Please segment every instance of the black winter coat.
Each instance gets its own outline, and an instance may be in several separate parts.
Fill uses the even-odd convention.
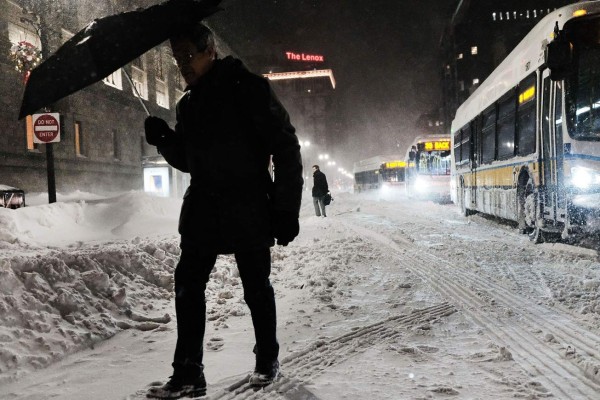
[[[313,173],[314,183],[312,190],[312,197],[321,197],[326,195],[329,191],[327,182],[325,174],[319,170],[317,170]]]
[[[166,146],[160,146],[159,150],[170,165],[191,175],[191,183],[184,196],[179,225],[183,245],[188,244],[220,254],[233,253],[240,250],[273,246],[272,215],[280,210],[298,218],[303,184],[300,147],[288,114],[274,94],[267,80],[248,71],[239,60],[228,57],[216,61],[210,71],[180,99],[177,105],[177,122],[174,142]],[[269,171],[271,156],[274,168],[274,182]]]

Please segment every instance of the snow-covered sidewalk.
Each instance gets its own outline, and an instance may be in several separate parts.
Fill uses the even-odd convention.
[[[469,399],[540,398],[593,399],[600,389],[599,365],[600,267],[595,251],[557,244],[533,245],[509,226],[477,216],[464,219],[453,205],[384,201],[373,195],[340,193],[328,211],[329,218],[315,218],[310,197],[302,206],[300,236],[287,247],[274,247],[272,280],[278,301],[279,334],[284,380],[269,391],[238,393],[226,390],[253,369],[253,334],[233,256],[219,257],[208,288],[209,327],[206,337],[206,372],[210,398],[422,399],[451,397]],[[173,270],[179,253],[176,227],[180,201],[131,192],[106,199],[81,194],[59,198],[59,203],[0,212],[0,399],[140,399],[148,385],[168,377],[176,335],[171,288]]]

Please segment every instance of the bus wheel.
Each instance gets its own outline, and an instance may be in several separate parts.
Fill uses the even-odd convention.
[[[524,208],[523,206],[525,224],[527,228],[529,239],[536,244],[544,242],[544,233],[541,228],[537,224],[538,214],[537,193],[534,188],[532,179],[530,177],[525,189]]]
[[[459,185],[460,185],[460,196],[459,203],[461,210],[463,216],[467,217],[474,214],[475,212],[467,207],[466,198],[466,194],[467,192],[464,186],[464,182],[462,178],[463,177],[461,177]]]
[[[535,226],[528,235],[531,242],[538,244],[541,243],[545,242],[544,237],[544,233],[540,227]]]
[[[466,191],[463,187],[462,194],[461,202],[462,214],[463,216],[467,217],[472,215],[476,213],[475,212],[467,207],[466,198]]]
[[[527,234],[531,233],[535,226],[535,214],[536,200],[532,178],[526,175],[522,175],[519,179],[519,183],[517,195],[518,207],[518,228],[520,233]]]

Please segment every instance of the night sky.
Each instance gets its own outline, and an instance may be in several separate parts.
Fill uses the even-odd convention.
[[[346,159],[349,169],[353,161],[379,154],[404,153],[409,141],[418,134],[414,127],[416,119],[423,113],[429,112],[439,104],[440,88],[439,41],[444,27],[456,5],[454,0],[223,0],[224,10],[207,21],[241,58],[255,55],[267,48],[282,52],[286,50],[325,55],[328,67],[333,69],[337,84],[336,97],[340,105],[339,131],[330,133],[334,142],[339,144],[338,148],[330,150],[340,159]]]

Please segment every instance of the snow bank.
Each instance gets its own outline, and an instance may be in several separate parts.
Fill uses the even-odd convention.
[[[130,237],[140,231],[148,235],[176,233],[180,200],[153,197],[141,192],[130,192],[115,197],[90,200],[74,200],[78,193],[70,196],[57,196],[72,199],[66,202],[60,201],[56,203],[31,206],[15,210],[0,209],[0,249],[33,248],[74,245],[86,242],[107,240]]]

